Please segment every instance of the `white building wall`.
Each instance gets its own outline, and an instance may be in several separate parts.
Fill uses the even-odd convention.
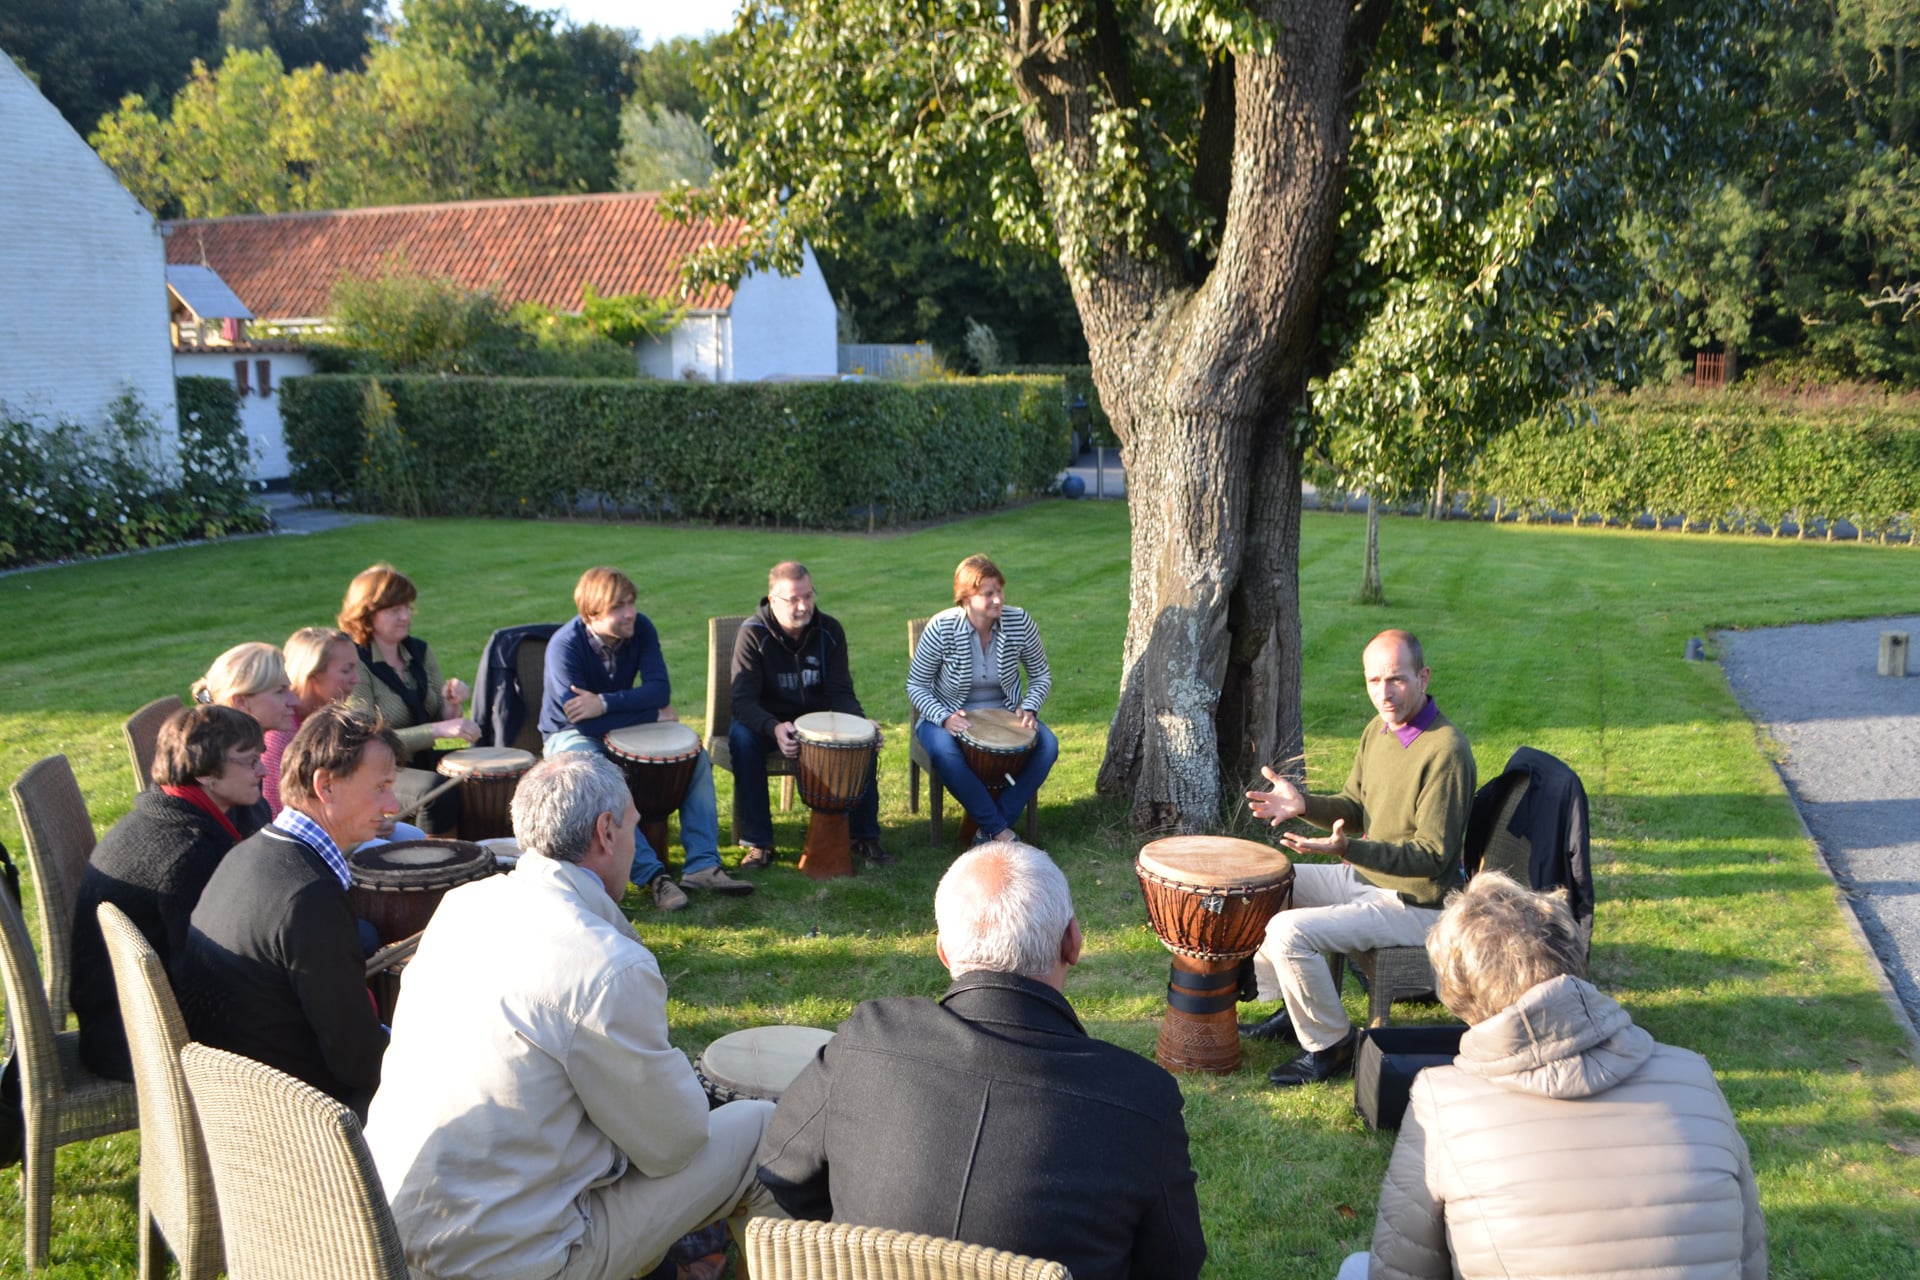
[[[249,440],[253,462],[252,479],[267,481],[287,478],[292,472],[279,407],[284,379],[315,372],[314,361],[304,352],[240,352],[214,350],[178,352],[174,357],[178,376],[206,376],[236,381],[235,362],[245,360],[248,367],[247,392],[240,397],[240,422]],[[264,360],[268,365],[270,392],[262,395],[259,365]]]
[[[751,381],[776,376],[834,376],[837,372],[836,312],[832,296],[811,250],[805,249],[801,273],[791,278],[772,273],[754,273],[743,278],[736,290],[730,314],[731,324],[726,381]]]
[[[176,414],[163,241],[157,223],[119,183],[116,177],[4,53],[0,53],[0,278],[0,309],[13,318],[0,349],[0,400],[11,412],[48,423],[64,419],[91,426],[104,422],[111,401],[128,388],[162,422],[167,459],[174,458]]]

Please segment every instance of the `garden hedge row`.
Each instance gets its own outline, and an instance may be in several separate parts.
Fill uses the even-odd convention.
[[[1862,392],[1837,396],[1790,397],[1753,392],[1656,391],[1594,401],[1596,420],[1583,415],[1547,417],[1493,440],[1463,478],[1477,510],[1532,519],[1548,515],[1659,523],[1780,535],[1784,526],[1799,536],[1832,531],[1835,521],[1849,522],[1863,538],[1911,537],[1920,507],[1920,401]]]
[[[928,383],[832,382],[701,384],[659,381],[314,375],[286,381],[281,407],[296,491],[328,495],[361,509],[432,515],[613,513],[832,527],[918,519],[987,508],[1045,489],[1067,459],[1069,427],[1058,378],[1007,378]]]

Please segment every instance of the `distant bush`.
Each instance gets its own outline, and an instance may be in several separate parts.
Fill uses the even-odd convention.
[[[1681,522],[1684,527],[1778,534],[1790,524],[1802,538],[1846,520],[1865,538],[1911,537],[1920,508],[1920,400],[1855,389],[1791,396],[1748,391],[1698,392],[1670,389],[1595,400],[1591,417],[1579,412],[1547,416],[1492,441],[1463,478],[1477,509],[1529,519],[1554,513],[1619,521]]]
[[[91,427],[66,421],[48,425],[0,412],[0,566],[110,553],[265,529],[267,518],[247,493],[248,445],[240,424],[237,394],[230,380],[191,376],[176,380],[180,445],[177,460],[164,449],[159,420],[129,392],[114,402],[106,422]]]
[[[632,380],[387,377],[377,381],[386,403],[370,398],[369,378],[316,374],[283,383],[282,412],[296,491],[319,493],[367,510],[416,508],[426,514],[621,514],[838,527],[929,518],[988,508],[1047,487],[1065,458],[1068,420],[1057,378],[974,379],[928,383],[822,382],[703,384]]]

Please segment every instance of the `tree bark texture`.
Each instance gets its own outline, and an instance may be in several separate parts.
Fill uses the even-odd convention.
[[[1174,236],[1143,246],[1073,244],[1071,190],[1048,190],[1103,402],[1126,449],[1133,563],[1120,695],[1098,784],[1103,792],[1130,796],[1129,821],[1141,831],[1213,830],[1266,762],[1297,771],[1301,747],[1298,592],[1300,450],[1291,421],[1308,373],[1304,365],[1342,198],[1350,134],[1346,111],[1349,0],[1278,0],[1265,6],[1280,33],[1272,55],[1236,59],[1231,76],[1232,139],[1217,260],[1197,269],[1177,251]],[[1015,24],[1015,82],[1034,107],[1026,129],[1029,152],[1091,166],[1087,86],[1099,82],[1122,106],[1132,100],[1108,5],[1100,4],[1091,35],[1082,45],[1042,47],[1033,25]]]
[[[1361,604],[1376,605],[1385,603],[1384,591],[1379,569],[1378,538],[1379,528],[1379,504],[1376,494],[1368,492],[1364,554],[1363,578],[1358,598]]]

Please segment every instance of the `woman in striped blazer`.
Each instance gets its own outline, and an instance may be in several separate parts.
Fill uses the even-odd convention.
[[[975,821],[983,838],[1012,839],[1014,822],[1042,785],[1058,754],[1057,737],[1036,717],[1051,688],[1050,672],[1037,628],[1025,610],[1004,603],[1005,577],[984,554],[962,560],[954,575],[954,606],[933,617],[922,635],[914,653],[907,683],[908,694],[922,718],[915,731],[941,779]],[[1019,774],[996,799],[964,759],[957,738],[971,728],[966,712],[988,707],[1013,711],[1020,724],[1036,733],[1033,752]]]

